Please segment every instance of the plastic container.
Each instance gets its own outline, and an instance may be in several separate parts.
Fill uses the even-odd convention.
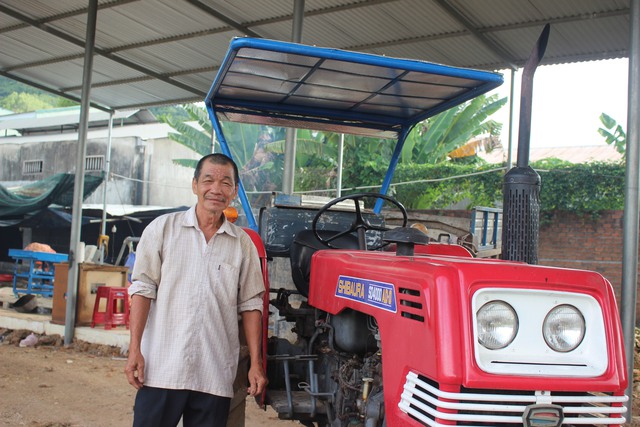
[[[13,308],[17,311],[21,313],[31,313],[37,310],[37,300],[35,295],[29,294],[21,297],[13,303]]]

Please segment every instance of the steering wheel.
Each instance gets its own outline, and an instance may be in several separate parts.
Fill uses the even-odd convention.
[[[360,206],[360,200],[371,198],[372,199],[382,199],[389,202],[399,209],[403,216],[402,228],[406,226],[408,221],[408,215],[404,206],[394,198],[389,196],[377,193],[358,193],[337,198],[324,205],[317,213],[312,222],[312,229],[315,236],[319,241],[328,247],[338,249],[331,242],[356,231],[360,250],[377,250],[389,244],[391,242],[386,242],[371,248],[367,248],[366,241],[366,231],[372,230],[382,232],[391,230],[391,228],[371,224],[364,216]],[[355,220],[347,230],[341,231],[330,237],[320,235],[318,228],[319,219],[333,206],[347,200],[353,200],[355,207]]]

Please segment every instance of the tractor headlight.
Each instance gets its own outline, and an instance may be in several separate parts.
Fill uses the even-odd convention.
[[[548,346],[555,351],[560,352],[568,352],[573,350],[579,346],[585,335],[585,321],[581,312],[575,307],[571,305],[565,304],[554,308],[546,315],[543,325],[543,337]]]
[[[494,300],[483,305],[478,311],[476,315],[477,322],[478,340],[481,345],[488,349],[493,350],[501,349],[509,345],[514,339],[518,330],[518,318],[515,311],[510,305],[503,301]]]

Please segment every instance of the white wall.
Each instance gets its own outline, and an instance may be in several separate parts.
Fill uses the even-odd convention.
[[[148,199],[147,204],[151,205],[173,207],[195,205],[196,198],[192,191],[191,186],[194,169],[174,164],[172,159],[189,159],[198,160],[202,157],[193,151],[167,138],[147,140],[145,156],[147,176],[146,180]]]

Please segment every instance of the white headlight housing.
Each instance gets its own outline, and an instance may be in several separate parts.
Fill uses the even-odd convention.
[[[478,311],[476,315],[478,336],[479,343],[486,348],[492,350],[502,349],[509,345],[514,339],[518,330],[518,318],[515,311],[510,305],[503,301],[494,300],[483,305]]]
[[[475,359],[479,368],[486,373],[502,375],[523,375],[572,378],[587,378],[602,375],[609,367],[608,348],[608,336],[605,326],[605,316],[599,302],[592,295],[576,292],[567,292],[536,289],[502,287],[482,287],[472,294],[471,309],[473,330]],[[549,314],[559,307],[568,305],[576,309],[585,321],[584,336],[574,350],[562,352],[552,349],[543,335],[543,325],[553,317]],[[496,302],[501,302],[510,306],[517,315],[517,332],[512,342],[502,349],[490,349],[480,343],[480,335],[485,333],[477,316],[485,316],[480,312],[484,306]],[[567,334],[555,334],[556,338],[564,336],[566,341]],[[556,313],[564,313],[564,308]]]
[[[563,353],[572,351],[580,345],[585,335],[585,319],[581,312],[575,307],[571,305],[565,304],[554,308],[546,315],[543,325],[543,336],[546,343],[552,350]]]

